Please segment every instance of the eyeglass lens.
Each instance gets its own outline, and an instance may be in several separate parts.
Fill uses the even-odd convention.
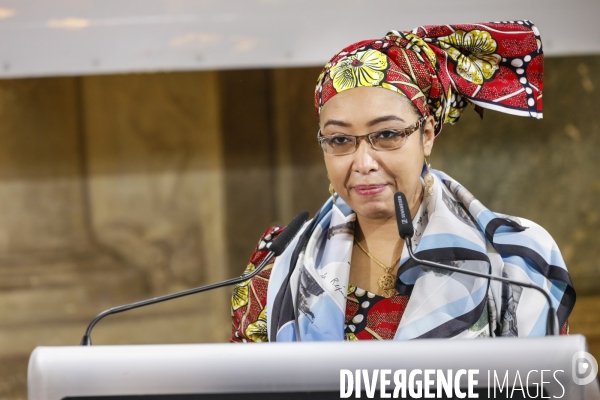
[[[357,149],[359,137],[342,135],[336,135],[332,137],[321,137],[321,146],[324,152],[330,154],[339,155],[352,153]],[[391,150],[399,148],[404,144],[406,137],[405,133],[392,130],[382,130],[384,131],[375,132],[366,136],[365,139],[369,140],[374,149],[381,150]]]
[[[354,152],[358,146],[359,138],[364,138],[369,141],[372,147],[377,150],[392,150],[397,149],[403,146],[408,136],[418,129],[423,119],[422,118],[405,130],[398,131],[392,129],[388,129],[361,136],[344,135],[322,136],[318,137],[323,151],[328,154],[339,155],[349,154]]]

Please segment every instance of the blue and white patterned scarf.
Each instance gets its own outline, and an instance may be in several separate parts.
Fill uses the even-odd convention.
[[[434,170],[434,195],[425,197],[414,219],[415,235],[413,239],[413,250],[418,258],[510,278],[540,286],[548,292],[557,311],[560,327],[564,324],[575,303],[575,293],[566,267],[556,243],[544,229],[533,222],[492,212],[485,207],[457,182],[443,172]],[[356,215],[339,196],[334,205],[330,198],[313,220],[309,221],[284,253],[276,259],[269,282],[267,298],[267,318],[269,341],[344,340],[345,311]],[[546,318],[548,306],[544,297],[536,291],[457,273],[445,272],[419,266],[409,259],[405,243],[398,270],[397,292],[411,295],[394,338],[398,340],[421,338],[470,338],[488,336],[542,336],[546,334]]]

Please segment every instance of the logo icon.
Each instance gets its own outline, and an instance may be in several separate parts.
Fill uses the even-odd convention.
[[[595,380],[598,373],[598,364],[595,358],[591,354],[584,351],[579,351],[573,355],[572,362],[572,377],[574,382],[578,385],[586,385],[590,383]]]

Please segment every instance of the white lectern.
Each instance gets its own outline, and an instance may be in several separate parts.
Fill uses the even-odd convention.
[[[367,370],[367,375],[375,370],[454,370],[479,370],[476,387],[480,398],[488,398],[488,376],[504,380],[512,387],[518,374],[523,386],[533,389],[543,381],[544,397],[569,399],[600,399],[597,379],[586,385],[577,385],[572,374],[577,373],[578,353],[587,350],[585,338],[580,335],[567,336],[524,339],[504,338],[473,340],[445,340],[429,339],[399,342],[346,342],[230,344],[42,347],[36,348],[30,358],[28,377],[29,400],[99,400],[230,399],[236,398],[253,399],[340,398],[341,370]],[[497,398],[510,398],[505,387],[503,392],[496,389]],[[512,393],[512,398],[531,398],[522,396],[523,389]],[[466,374],[460,378],[460,387],[466,387],[468,383]],[[551,371],[541,377],[539,371]],[[393,380],[389,386],[391,394],[394,386]],[[379,398],[380,393],[378,385],[375,398]],[[367,398],[362,385],[362,398]],[[349,398],[357,398],[355,392]]]

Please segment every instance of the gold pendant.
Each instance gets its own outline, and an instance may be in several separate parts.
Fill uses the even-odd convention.
[[[386,298],[390,298],[396,295],[397,293],[398,292],[394,289],[386,289],[382,291],[382,296]]]
[[[379,278],[378,283],[379,287],[383,290],[389,290],[394,288],[395,286],[395,276],[388,272],[387,272]]]

